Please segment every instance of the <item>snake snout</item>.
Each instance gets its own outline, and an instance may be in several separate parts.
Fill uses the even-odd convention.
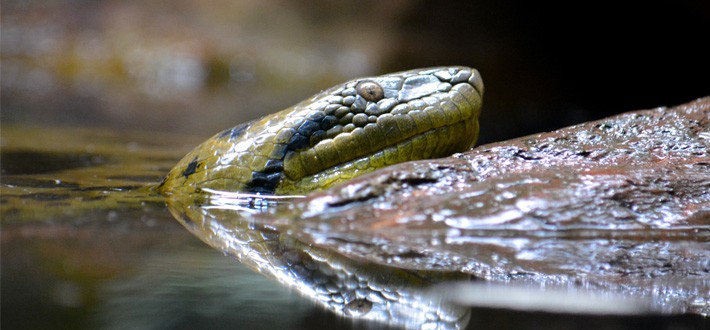
[[[482,98],[484,92],[484,88],[483,81],[479,72],[475,69],[467,67],[456,67],[449,67],[447,70],[449,74],[447,75],[443,73],[441,74],[434,74],[444,81],[451,83],[453,85],[461,83],[467,83],[471,85]]]
[[[472,85],[476,90],[479,94],[482,97],[484,93],[484,86],[483,81],[479,72],[475,69],[471,69],[472,74],[471,75],[468,79],[468,83]]]

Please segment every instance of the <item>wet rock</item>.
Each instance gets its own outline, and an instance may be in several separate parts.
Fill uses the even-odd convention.
[[[443,159],[412,162],[393,166],[310,196],[292,207],[299,216],[299,229],[293,231],[304,239],[353,257],[404,268],[458,270],[488,280],[506,281],[517,280],[535,283],[612,288],[616,292],[649,298],[658,311],[710,313],[710,108],[710,96],[681,106],[631,112],[554,131],[483,146]]]

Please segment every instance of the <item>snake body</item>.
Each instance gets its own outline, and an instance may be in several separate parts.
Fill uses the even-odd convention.
[[[158,188],[164,194],[192,193],[203,188],[218,190],[266,194],[298,194],[324,188],[341,181],[393,164],[411,160],[441,157],[465,150],[475,143],[478,135],[478,117],[482,103],[483,85],[480,75],[475,69],[457,66],[420,69],[352,80],[323,91],[287,109],[218,133],[187,154],[168,174]]]

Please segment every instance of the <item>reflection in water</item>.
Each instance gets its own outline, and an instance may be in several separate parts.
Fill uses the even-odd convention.
[[[292,288],[339,315],[360,319],[384,322],[398,326],[439,329],[455,329],[464,328],[468,322],[470,309],[444,301],[435,295],[425,294],[426,287],[439,282],[454,280],[466,280],[468,275],[450,272],[414,271],[383,266],[366,261],[349,259],[335,252],[304,243],[289,235],[289,224],[269,222],[266,218],[282,211],[279,201],[250,198],[225,203],[223,199],[204,204],[171,199],[168,204],[173,214],[194,234],[213,247],[234,256],[245,265]]]
[[[547,231],[536,228],[515,231],[492,225],[486,229],[451,229],[444,220],[456,216],[450,203],[476,206],[478,194],[471,193],[416,200],[420,210],[397,204],[413,200],[412,194],[362,207],[333,207],[315,212],[324,195],[314,195],[288,204],[289,212],[265,199],[251,199],[244,205],[227,200],[211,199],[209,205],[171,204],[184,223],[212,246],[237,256],[247,265],[263,268],[262,273],[299,285],[306,282],[299,274],[319,274],[308,282],[329,281],[367,287],[331,294],[328,285],[314,285],[305,293],[341,316],[364,312],[363,317],[416,327],[425,326],[512,329],[545,329],[596,328],[693,328],[685,325],[707,324],[707,319],[663,315],[610,317],[629,308],[615,300],[621,295],[637,297],[654,312],[707,314],[710,309],[710,238],[706,218],[696,218],[690,229],[628,231],[592,229],[579,231]],[[351,319],[337,317],[284,292],[283,288],[209,249],[178,225],[160,202],[148,203],[137,187],[155,182],[200,139],[183,136],[74,129],[15,129],[3,126],[0,189],[0,215],[2,326],[9,329],[154,328],[342,329],[352,325]],[[426,301],[423,295],[431,291],[464,306],[475,306],[470,312],[447,303],[437,306],[437,297]],[[569,310],[592,296],[602,297],[603,308],[585,305],[582,310]],[[409,269],[439,269],[448,273],[398,271],[355,259]],[[467,273],[490,281],[471,281],[449,272]],[[428,323],[426,310],[432,319],[449,317],[452,322]],[[428,214],[439,220],[427,225],[421,218]],[[563,294],[551,294],[549,288],[556,284]],[[440,280],[448,280],[422,291],[418,289]],[[294,263],[287,256],[308,260]],[[448,279],[465,279],[452,286]],[[257,229],[250,235],[244,231],[250,226]],[[362,327],[379,328],[370,321]],[[302,242],[317,242],[319,249]],[[398,301],[377,300],[381,296]],[[530,309],[548,311],[535,314]]]
[[[447,251],[437,250],[426,239],[439,231],[424,230],[389,233],[382,227],[371,227],[366,220],[348,221],[348,225],[311,216],[300,205],[310,198],[291,200],[300,196],[270,197],[209,191],[197,200],[170,200],[168,204],[174,216],[194,234],[214,248],[234,256],[245,265],[292,288],[339,315],[409,327],[462,328],[474,321],[470,308],[499,308],[522,311],[542,311],[559,314],[590,315],[639,315],[649,313],[685,313],[691,311],[702,314],[706,307],[708,280],[691,271],[685,278],[657,275],[650,278],[635,275],[635,267],[666,267],[658,263],[666,252],[676,256],[684,251],[684,261],[674,266],[674,270],[701,269],[706,261],[702,238],[696,243],[688,241],[634,243],[634,232],[625,232],[629,237],[605,239],[600,232],[589,237],[537,236],[535,231],[510,237],[511,232],[469,232],[463,250],[460,242],[440,242]],[[617,253],[628,244],[634,258],[627,266],[620,259],[606,270],[603,261],[610,248]],[[384,251],[400,246],[399,255],[404,261],[392,257],[383,262]],[[403,241],[393,245],[387,238],[396,237]],[[614,267],[624,268],[627,273],[619,275]],[[470,275],[489,281],[470,281]],[[643,259],[645,255],[656,256],[650,261]],[[342,214],[338,219],[356,219]]]
[[[303,300],[288,294],[281,286],[275,286],[267,279],[257,275],[208,247],[192,246],[189,250],[150,256],[128,276],[115,278],[100,287],[98,293],[103,302],[96,310],[96,318],[91,320],[95,328],[111,330],[128,329],[205,329],[209,328],[234,329],[288,329],[299,323],[314,308],[309,304],[304,304]],[[268,311],[278,311],[278,317],[269,316]]]

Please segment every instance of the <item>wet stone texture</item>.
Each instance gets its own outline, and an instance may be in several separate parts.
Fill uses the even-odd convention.
[[[353,257],[405,268],[452,270],[472,274],[475,278],[497,281],[596,288],[644,299],[657,312],[676,312],[710,313],[710,104],[708,97],[681,106],[632,112],[555,131],[477,147],[465,153],[442,159],[405,163],[366,175],[295,203],[292,210],[299,216],[294,232],[304,239]]]

